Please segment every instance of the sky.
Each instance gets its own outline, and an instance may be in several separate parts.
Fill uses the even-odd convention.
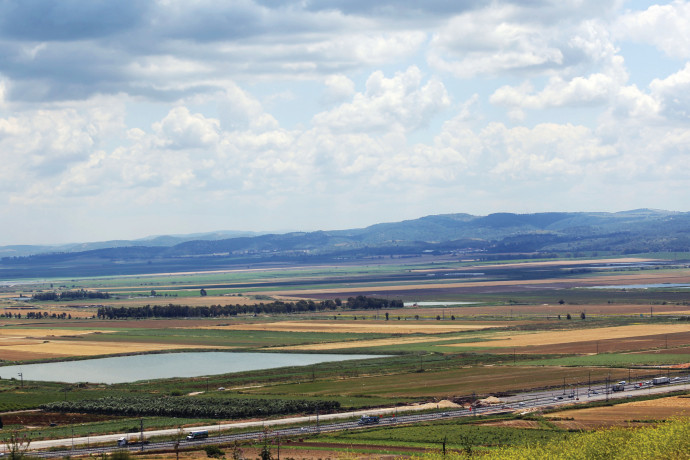
[[[224,230],[272,231],[345,229],[445,213],[485,215],[495,212],[596,211],[614,212],[642,208],[690,211],[690,1],[653,2],[614,0],[375,0],[119,0],[0,0],[0,244],[57,244]]]

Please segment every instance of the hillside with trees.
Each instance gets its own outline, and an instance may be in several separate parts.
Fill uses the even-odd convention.
[[[617,213],[559,212],[528,214],[499,213],[482,216],[463,214],[434,215],[395,223],[382,223],[358,229],[271,234],[218,238],[219,232],[209,239],[200,238],[174,243],[182,237],[167,239],[161,236],[155,240],[159,245],[148,245],[143,241],[128,245],[120,242],[117,246],[86,250],[50,252],[39,246],[32,255],[0,258],[0,277],[8,279],[31,276],[49,276],[57,273],[79,275],[144,273],[159,270],[171,271],[214,269],[239,264],[278,263],[323,263],[386,257],[413,257],[425,254],[448,255],[452,256],[470,254],[479,258],[492,258],[507,254],[528,257],[587,255],[618,255],[653,252],[690,252],[690,213],[642,209]]]

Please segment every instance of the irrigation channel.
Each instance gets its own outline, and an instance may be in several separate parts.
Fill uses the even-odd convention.
[[[397,415],[398,408],[379,409],[308,417],[301,417],[263,422],[238,423],[188,428],[181,430],[163,430],[143,432],[147,437],[179,434],[180,440],[165,441],[131,445],[123,448],[133,452],[140,451],[154,452],[158,451],[173,452],[177,448],[200,447],[216,444],[231,444],[237,441],[260,441],[267,438],[273,444],[278,444],[282,440],[320,433],[368,428],[372,425],[360,425],[356,419],[343,422],[333,420],[357,417],[366,414],[379,416],[379,423],[372,426],[387,426],[453,418],[482,416],[586,402],[608,399],[619,399],[650,394],[656,394],[687,390],[690,383],[690,376],[679,376],[674,378],[667,384],[655,385],[650,381],[634,381],[626,382],[624,391],[612,391],[613,384],[599,385],[579,389],[573,388],[524,393],[504,398],[502,404],[468,409],[458,409],[428,413],[404,415]],[[93,454],[98,455],[124,449],[117,446],[115,440],[125,434],[107,435],[112,445],[93,447],[78,447],[89,442],[98,442],[106,436],[96,436],[89,438],[76,438],[31,443],[32,455],[43,458],[59,458],[67,456],[87,456]],[[223,435],[219,432],[223,429],[237,428],[243,426],[264,427],[260,430],[246,433]],[[208,430],[209,438],[189,441],[185,439],[186,434],[198,430]],[[45,451],[33,450],[51,442],[65,446],[72,445],[70,449]],[[269,431],[267,427],[306,422],[310,425],[301,427],[277,428]],[[213,436],[213,430],[217,430],[218,435]]]

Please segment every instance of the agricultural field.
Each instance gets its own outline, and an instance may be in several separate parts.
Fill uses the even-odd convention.
[[[140,397],[239,399],[243,398],[296,399],[337,402],[343,410],[390,406],[445,399],[466,402],[482,397],[566,386],[572,388],[608,379],[651,378],[661,371],[681,374],[690,364],[690,290],[679,285],[690,283],[690,267],[680,261],[635,257],[623,259],[600,259],[491,262],[455,261],[358,265],[294,267],[30,281],[0,287],[0,362],[10,364],[181,351],[211,351],[341,353],[381,355],[376,359],[205,376],[105,385],[95,382],[68,384],[19,380],[0,371],[0,411],[35,409],[41,404],[67,400],[77,401],[129,395]],[[82,291],[99,293],[104,298],[71,300],[32,300],[35,294]],[[356,297],[405,301],[392,308],[348,308],[347,299]],[[193,418],[160,418],[144,415],[151,427],[192,425]],[[183,306],[190,317],[152,317],[153,306]],[[554,430],[549,420],[537,423],[545,441],[568,432],[569,425]],[[651,405],[645,407],[652,421],[686,413]],[[109,320],[100,313],[107,307],[142,315]],[[536,429],[533,421],[522,420],[500,428],[515,431]],[[102,420],[90,420],[90,432],[114,430]],[[382,443],[373,435],[345,441],[360,445]],[[610,416],[611,420],[642,420],[630,405],[629,416]],[[11,424],[21,432],[34,433],[28,420]],[[269,308],[302,302],[290,312],[274,312]],[[593,430],[604,423],[582,419],[581,426]],[[520,436],[508,431],[490,435],[505,440]],[[232,314],[216,316],[220,306],[233,306]],[[483,435],[475,433],[467,436],[486,447]],[[436,441],[403,447],[429,449]],[[574,415],[557,415],[571,422],[577,421]],[[338,443],[333,438],[313,442]],[[460,441],[454,441],[454,448],[462,449]],[[215,419],[201,416],[199,422]],[[672,404],[676,410],[684,401]]]

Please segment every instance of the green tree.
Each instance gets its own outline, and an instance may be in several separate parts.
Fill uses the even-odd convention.
[[[212,458],[219,458],[223,456],[224,456],[225,452],[220,449],[217,445],[209,445],[204,447],[207,457]]]

